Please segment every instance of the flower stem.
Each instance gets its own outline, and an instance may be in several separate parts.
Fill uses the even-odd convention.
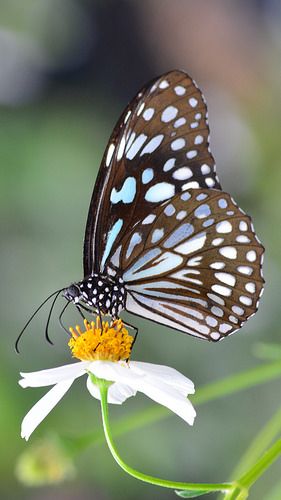
[[[237,482],[246,488],[248,488],[253,485],[257,480],[270,466],[276,459],[278,459],[281,453],[281,438],[273,444],[255,464],[255,465],[248,470]]]
[[[135,478],[144,482],[159,486],[176,490],[186,490],[202,492],[224,491],[225,492],[231,490],[233,487],[232,483],[210,483],[212,484],[204,483],[188,483],[171,481],[147,475],[132,468],[122,460],[113,441],[109,420],[108,403],[107,404],[108,385],[101,380],[99,382],[99,388],[101,396],[101,407],[103,427],[105,437],[110,451],[117,464],[127,473]]]

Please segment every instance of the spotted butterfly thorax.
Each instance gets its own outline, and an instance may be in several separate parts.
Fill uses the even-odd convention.
[[[209,145],[208,114],[204,97],[194,81],[184,72],[176,70],[163,75],[146,85],[127,106],[112,133],[102,161],[90,204],[84,243],[84,279],[65,290],[64,295],[70,301],[87,308],[95,314],[110,314],[114,320],[124,310],[203,339],[218,341],[239,329],[257,310],[259,298],[263,290],[262,263],[264,249],[256,235],[250,217],[239,208],[230,195],[222,191]]]

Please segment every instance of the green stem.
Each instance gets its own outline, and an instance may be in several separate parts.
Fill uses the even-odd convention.
[[[208,492],[215,491],[227,491],[232,489],[233,487],[232,483],[217,483],[219,484],[212,483],[210,484],[206,483],[198,484],[194,483],[176,482],[163,479],[147,475],[132,468],[123,461],[118,452],[113,440],[109,422],[109,416],[107,399],[108,389],[108,384],[100,379],[99,386],[101,397],[101,407],[103,427],[105,437],[110,451],[117,464],[127,473],[135,478],[144,482],[159,486],[176,490],[186,490],[203,492],[204,491]]]
[[[256,464],[247,471],[237,482],[243,486],[243,487],[248,488],[254,484],[257,480],[270,466],[274,461],[278,459],[281,453],[281,438],[272,445],[256,463]]]

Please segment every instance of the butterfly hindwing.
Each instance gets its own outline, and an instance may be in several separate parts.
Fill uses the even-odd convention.
[[[109,258],[115,251],[123,237],[134,225],[147,216],[155,206],[189,188],[213,188],[220,189],[220,184],[215,172],[214,160],[209,150],[209,130],[207,118],[207,110],[204,98],[194,81],[183,71],[171,71],[145,86],[130,103],[119,120],[109,141],[102,163],[90,206],[84,244],[84,273],[86,277],[93,272],[104,272]]]
[[[137,224],[120,246],[120,251],[113,256],[112,266],[122,268],[127,291],[126,310],[200,337],[215,341],[232,333],[241,327],[243,323],[256,312],[263,285],[261,270],[262,255],[264,250],[256,236],[250,218],[244,214],[228,194],[218,190],[190,190],[171,199],[161,206],[157,207],[152,217]]]

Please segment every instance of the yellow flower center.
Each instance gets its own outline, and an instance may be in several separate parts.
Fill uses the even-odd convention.
[[[96,323],[93,320],[90,324],[85,318],[84,325],[86,329],[83,333],[78,325],[75,329],[71,327],[70,330],[72,337],[68,343],[73,356],[81,360],[107,360],[114,361],[125,360],[130,357],[132,345],[134,339],[128,332],[121,319],[115,320],[109,324],[108,322],[102,322],[102,329],[100,326],[100,321],[97,316]]]

